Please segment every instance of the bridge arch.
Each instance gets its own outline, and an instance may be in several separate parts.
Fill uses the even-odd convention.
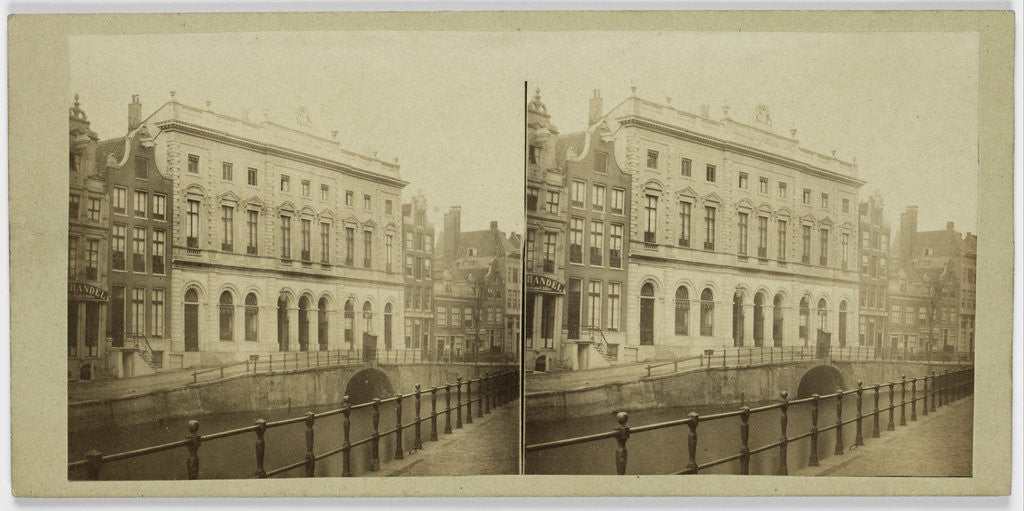
[[[837,368],[827,365],[821,365],[813,368],[803,375],[799,381],[797,399],[809,397],[813,394],[825,395],[833,393],[840,389],[844,388],[843,378],[841,373]]]
[[[363,369],[351,377],[346,386],[345,395],[349,396],[350,403],[354,405],[370,401],[375,398],[386,398],[392,396],[394,393],[391,383],[387,375],[378,369]]]

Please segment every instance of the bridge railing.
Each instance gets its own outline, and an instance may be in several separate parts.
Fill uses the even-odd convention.
[[[96,450],[89,451],[84,459],[68,463],[69,479],[100,480],[105,465],[174,449],[182,449],[185,460],[187,479],[200,479],[199,451],[201,446],[220,439],[251,433],[255,435],[254,478],[272,477],[302,467],[305,477],[314,477],[317,462],[338,454],[342,455],[342,477],[352,477],[351,462],[353,449],[365,445],[370,449],[369,471],[380,471],[380,441],[390,435],[394,435],[395,450],[394,459],[404,459],[403,430],[414,428],[413,449],[423,448],[422,424],[429,421],[429,441],[436,441],[439,436],[438,420],[443,418],[443,435],[473,422],[474,406],[477,419],[519,397],[519,372],[512,370],[466,380],[459,378],[454,382],[424,390],[418,383],[414,392],[352,405],[346,395],[341,408],[317,413],[311,411],[302,416],[269,422],[260,418],[251,426],[200,435],[200,420],[188,420],[187,435],[183,440],[112,454],[104,454]],[[305,423],[305,453],[302,459],[286,465],[267,470],[264,463],[268,430],[298,423]],[[342,441],[340,445],[318,454],[314,450],[317,420],[336,415],[342,415]],[[355,440],[350,439],[350,415],[353,411],[365,408],[372,409],[372,429],[368,436]],[[381,432],[382,409],[390,405],[394,411],[394,426]],[[404,419],[403,401],[411,398],[414,408],[412,420]],[[430,411],[425,416],[420,413],[424,398],[429,398]],[[444,399],[443,408],[438,409],[438,394]],[[327,438],[337,438],[337,434],[328,434]]]
[[[943,406],[971,394],[973,390],[974,369],[968,367],[912,378],[873,384],[865,387],[858,381],[856,389],[842,390],[826,395],[813,394],[809,397],[790,401],[788,392],[781,392],[781,402],[755,408],[743,407],[736,410],[702,416],[692,412],[684,418],[639,426],[628,426],[628,412],[622,411],[613,414],[618,425],[610,431],[525,446],[525,452],[530,453],[613,439],[617,443],[614,459],[616,474],[623,475],[627,473],[628,441],[631,435],[655,430],[687,426],[687,458],[685,467],[673,474],[696,474],[703,470],[739,460],[739,474],[749,475],[750,458],[755,454],[777,449],[779,453],[777,475],[788,475],[787,448],[790,443],[807,438],[811,439],[808,466],[818,466],[818,435],[836,429],[835,455],[844,455],[843,426],[856,423],[855,446],[864,445],[864,419],[872,420],[870,437],[878,438],[881,432],[880,417],[887,411],[888,423],[885,429],[891,431],[895,429],[895,412],[899,409],[899,426],[907,425],[907,407],[910,406],[910,421],[916,421],[919,401],[922,414],[934,413]],[[735,453],[722,458],[699,462],[697,458],[698,426],[705,423],[711,423],[733,417],[740,417],[740,427]],[[780,440],[752,448],[749,444],[749,422],[752,415],[777,412],[780,420]],[[792,437],[787,428],[789,406],[811,406],[811,428]],[[833,424],[819,428],[818,419],[820,406],[827,406],[828,400],[835,401],[836,420]],[[856,395],[856,414],[843,418],[843,397]],[[864,414],[862,410],[865,391],[874,401],[873,411]],[[888,387],[889,405],[879,408],[880,392]],[[900,395],[898,402],[896,396],[897,388]],[[906,397],[910,385],[910,398]]]

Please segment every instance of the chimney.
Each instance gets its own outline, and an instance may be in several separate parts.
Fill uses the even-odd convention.
[[[949,231],[953,231],[954,229],[954,222],[952,221],[948,221],[946,224],[946,230]]]
[[[603,102],[599,88],[593,91],[594,96],[590,99],[589,106],[589,121],[588,126],[593,126],[600,120],[603,115]]]
[[[908,206],[905,212],[901,214],[900,225],[900,257],[907,265],[911,260],[914,253],[916,233],[917,233],[917,220],[918,206]]]
[[[139,101],[139,95],[131,95],[132,100],[128,107],[128,131],[130,132],[136,129],[141,125],[142,119],[142,107]]]
[[[493,231],[497,231],[498,223],[497,221],[491,221],[490,224],[490,230]]]

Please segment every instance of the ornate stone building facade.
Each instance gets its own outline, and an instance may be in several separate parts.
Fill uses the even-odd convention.
[[[318,137],[269,122],[249,122],[176,102],[173,98],[142,123],[156,140],[156,167],[173,180],[171,255],[173,295],[180,298],[171,310],[173,366],[218,363],[274,352],[337,349],[383,349],[404,340],[404,324],[400,192],[407,183],[400,178],[398,165],[347,151],[335,140]]]
[[[630,323],[626,350],[635,350],[637,360],[695,355],[706,349],[744,346],[855,345],[859,280],[857,272],[858,190],[857,165],[801,147],[794,128],[788,136],[776,134],[766,107],[758,107],[756,118],[747,123],[733,118],[726,106],[720,119],[712,119],[706,106],[699,115],[639,98],[635,93],[603,116],[597,129],[613,134],[615,162],[632,176],[630,220],[627,317]]]

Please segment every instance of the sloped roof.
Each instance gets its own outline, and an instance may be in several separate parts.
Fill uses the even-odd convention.
[[[960,255],[960,246],[961,238],[960,234],[953,230],[938,230],[936,231],[921,231],[915,234],[914,244],[916,252],[925,247],[931,248],[933,256],[947,256],[954,257]]]
[[[562,167],[566,158],[566,153],[569,148],[575,148],[578,154],[583,150],[586,142],[586,138],[588,134],[586,131],[579,131],[558,136],[556,143],[556,148],[555,161],[557,167]]]
[[[111,139],[103,140],[98,142],[95,154],[95,169],[100,170],[105,169],[108,155],[113,154],[117,161],[121,161],[124,155],[125,141],[125,137],[119,137]]]

